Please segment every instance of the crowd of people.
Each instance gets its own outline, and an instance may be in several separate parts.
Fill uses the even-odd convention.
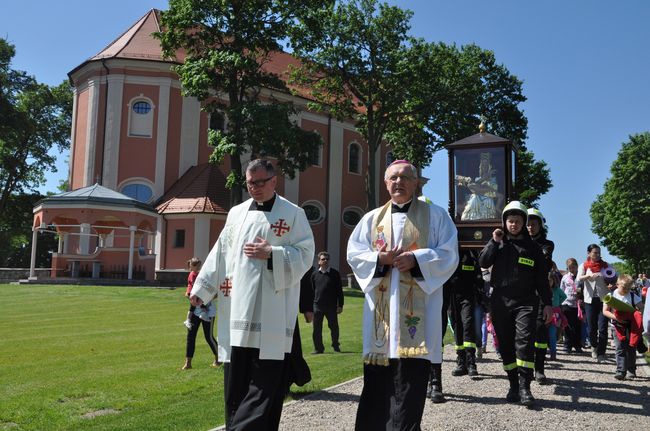
[[[566,271],[562,275],[553,259],[554,243],[547,238],[546,220],[538,209],[529,209],[516,200],[509,203],[502,211],[502,224],[481,251],[460,247],[456,227],[446,210],[417,195],[419,181],[417,169],[406,160],[396,160],[387,167],[383,179],[391,200],[364,215],[354,229],[347,244],[347,260],[365,297],[362,318],[363,353],[363,387],[358,406],[355,430],[418,430],[427,398],[436,403],[445,402],[442,381],[442,341],[450,322],[453,331],[457,363],[451,376],[479,376],[477,361],[485,351],[489,332],[509,383],[504,400],[528,406],[535,404],[530,382],[546,384],[545,361],[557,359],[558,341],[566,353],[580,354],[588,347],[595,361],[604,362],[611,325],[616,354],[616,379],[634,378],[636,353],[645,351],[642,333],[650,318],[640,316],[649,281],[643,273],[635,280],[626,274],[617,275],[601,257],[598,245],[588,245],[586,260],[580,264],[576,258],[566,259]],[[332,351],[340,352],[338,315],[343,311],[344,299],[339,272],[330,266],[328,252],[318,252],[318,268],[311,267],[316,246],[304,210],[275,193],[276,169],[267,159],[252,160],[245,172],[250,199],[232,208],[220,236],[203,265],[191,259],[187,294],[191,304],[185,324],[188,329],[185,370],[190,368],[198,325],[202,325],[209,345],[216,356],[214,366],[223,364],[226,420],[227,430],[275,430],[279,425],[284,398],[292,382],[303,386],[311,377],[300,347],[298,313],[311,325],[315,356],[325,351],[321,329],[326,318],[330,330]],[[218,343],[207,336],[218,319]]]

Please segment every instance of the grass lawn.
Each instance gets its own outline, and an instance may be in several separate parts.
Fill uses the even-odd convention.
[[[43,430],[207,430],[223,423],[223,370],[209,367],[213,358],[200,330],[192,370],[180,371],[184,356],[186,330],[182,323],[186,315],[188,304],[182,289],[168,290],[146,288],[30,285],[0,285],[0,429]],[[328,344],[330,335],[326,325],[324,331],[325,355],[312,355],[311,326],[301,321],[303,349],[312,372],[312,381],[302,388],[293,387],[290,397],[299,397],[361,375],[361,314],[363,298],[359,291],[346,290],[346,305],[340,318],[342,354],[334,354]]]

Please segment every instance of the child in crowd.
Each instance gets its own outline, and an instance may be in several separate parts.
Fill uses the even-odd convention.
[[[187,266],[190,272],[188,276],[187,285],[185,296],[189,299],[192,288],[199,272],[201,264],[201,260],[196,257],[193,257],[187,261]],[[190,305],[187,315],[186,320],[183,322],[189,331],[192,329],[191,317],[194,312],[196,307]],[[207,314],[207,308],[204,306],[202,306],[201,314],[199,317],[203,320],[208,321],[210,320]]]
[[[565,329],[565,341],[564,348],[566,353],[570,353],[573,348],[576,353],[582,353],[582,329],[579,306],[579,289],[576,281],[576,277],[578,270],[578,261],[574,258],[570,258],[566,260],[567,272],[562,278],[560,284],[560,288],[564,293],[566,297],[561,305],[561,309],[567,320],[567,326]]]
[[[561,332],[567,325],[567,320],[561,309],[561,304],[566,300],[567,296],[564,291],[560,287],[561,279],[558,278],[556,274],[560,274],[554,261],[552,263],[552,277],[550,277],[553,284],[551,288],[552,295],[553,319],[549,327],[549,340],[550,360],[556,360],[557,348],[557,339],[561,336]]]
[[[492,336],[492,341],[494,350],[499,360],[502,360],[500,352],[498,339],[496,335],[496,332],[492,323],[492,320],[491,315],[489,312],[485,314],[486,328],[487,332]]]
[[[615,378],[618,380],[624,380],[628,376],[633,378],[636,377],[636,359],[637,343],[643,343],[641,337],[641,332],[638,324],[635,324],[635,318],[640,324],[640,312],[636,311],[628,312],[616,310],[608,303],[603,303],[603,315],[612,321],[616,332],[614,339],[616,347],[616,371]],[[640,297],[631,291],[634,282],[631,276],[626,274],[619,276],[616,285],[617,289],[612,292],[612,297],[639,310],[643,309],[643,304]]]

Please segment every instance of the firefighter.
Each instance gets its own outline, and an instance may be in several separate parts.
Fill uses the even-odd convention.
[[[502,212],[502,229],[495,229],[492,238],[480,253],[479,260],[480,267],[485,268],[492,266],[491,279],[493,290],[490,301],[493,323],[500,345],[500,351],[504,369],[507,373],[510,387],[506,397],[507,401],[513,403],[518,402],[529,407],[535,402],[530,390],[534,366],[534,342],[537,312],[541,301],[545,321],[550,322],[552,316],[551,297],[547,279],[546,263],[540,247],[531,239],[526,228],[527,208],[518,201],[511,201]]]
[[[442,403],[446,402],[443,392],[442,383],[442,372],[441,363],[431,363],[431,367],[429,376],[429,380],[427,390],[427,397],[434,403]],[[442,315],[441,317],[442,337],[443,341],[446,333],[449,317],[449,309],[451,297],[451,289],[446,282],[443,286],[443,302],[441,311]],[[453,326],[453,319],[452,321],[452,328]]]
[[[547,239],[547,232],[544,215],[537,209],[529,207],[528,212],[527,229],[532,239],[541,247],[547,267],[546,272],[549,276],[552,268],[552,256],[554,249],[554,243]],[[536,322],[535,355],[534,379],[541,385],[547,384],[547,379],[544,372],[545,366],[545,359],[548,347],[549,339],[549,328],[543,318],[542,313],[543,308],[540,304]],[[548,282],[551,283],[551,277]],[[550,292],[551,286],[548,286]]]
[[[456,360],[457,366],[452,372],[453,377],[467,375],[471,377],[479,376],[476,365],[476,339],[474,319],[474,310],[480,290],[484,284],[481,271],[477,261],[477,253],[471,249],[459,250],[459,265],[452,277],[445,283],[445,287],[449,286],[451,291],[451,309],[455,340]]]

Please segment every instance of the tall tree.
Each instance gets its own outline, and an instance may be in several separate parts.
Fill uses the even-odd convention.
[[[497,63],[492,52],[470,44],[462,49],[441,43],[428,43],[408,35],[411,12],[373,0],[350,0],[317,12],[297,31],[292,40],[296,53],[303,61],[303,66],[293,72],[293,79],[298,83],[311,87],[314,100],[312,108],[328,111],[340,119],[352,118],[369,147],[367,191],[369,208],[378,205],[375,188],[375,154],[384,140],[398,157],[408,158],[421,167],[428,165],[433,154],[447,144],[475,133],[480,115],[487,117],[490,132],[512,139],[525,151],[527,120],[517,106],[526,100],[522,93],[522,82]],[[531,203],[548,190],[550,182],[545,164],[533,161],[532,153],[522,156],[520,192]],[[537,184],[527,182],[533,171]],[[533,190],[539,184],[544,187]]]
[[[353,0],[348,2],[340,2],[311,14],[308,21],[293,34],[292,43],[296,55],[303,60],[302,66],[292,72],[292,79],[298,84],[310,88],[315,102],[309,104],[312,108],[328,112],[340,120],[352,118],[356,121],[356,127],[368,146],[369,150],[366,185],[369,208],[377,205],[375,185],[375,160],[374,155],[379,148],[389,125],[395,116],[407,115],[410,109],[404,106],[408,100],[408,92],[404,89],[413,78],[419,62],[406,61],[414,56],[409,50],[409,44],[416,41],[407,34],[412,12],[372,0]]]
[[[25,72],[11,69],[11,61],[15,54],[15,47],[0,37],[0,214],[6,209],[11,196],[31,191],[45,183],[45,171],[56,172],[56,155],[50,150],[55,147],[60,152],[69,147],[72,104],[72,90],[67,80],[55,88],[39,83]]]
[[[610,253],[627,261],[638,272],[643,272],[650,264],[650,195],[647,191],[650,187],[650,132],[632,135],[623,145],[611,167],[611,177],[604,183],[604,192],[597,196],[591,207],[592,231],[601,238]]]
[[[181,49],[185,56],[173,70],[179,75],[185,95],[193,96],[204,102],[203,109],[210,113],[222,112],[227,120],[225,131],[209,131],[209,143],[215,147],[210,161],[219,163],[229,155],[231,168],[227,184],[231,189],[231,204],[241,203],[243,178],[241,158],[244,154],[274,156],[282,172],[293,178],[296,170],[303,170],[308,166],[311,156],[321,143],[319,135],[305,131],[290,120],[297,110],[292,103],[274,98],[273,93],[289,94],[288,90],[280,75],[266,66],[281,48],[280,43],[285,40],[297,14],[315,8],[324,2],[313,0],[260,0],[252,1],[230,0],[170,0],[168,10],[162,13],[162,32],[156,35],[160,39],[165,55],[173,59]]]

